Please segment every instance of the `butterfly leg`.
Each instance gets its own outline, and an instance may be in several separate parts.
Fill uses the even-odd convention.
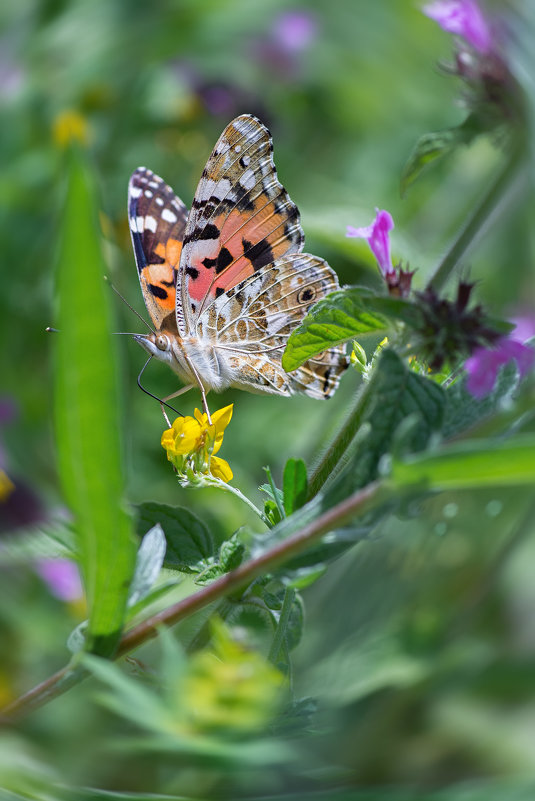
[[[207,405],[206,396],[206,392],[204,387],[192,361],[185,353],[184,356],[186,361],[187,361],[189,368],[195,379],[201,394],[202,403],[203,409],[207,416],[207,421],[209,425],[213,425],[212,424],[211,416]]]
[[[185,393],[194,387],[196,385],[190,384],[180,388],[180,389],[175,392],[163,398],[160,402],[162,413],[166,422],[169,428],[171,425],[168,416],[164,408],[164,404],[169,401]]]

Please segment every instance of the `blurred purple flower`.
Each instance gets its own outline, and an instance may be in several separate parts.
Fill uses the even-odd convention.
[[[297,53],[301,52],[311,45],[317,35],[317,24],[314,18],[308,11],[295,9],[295,10],[286,12],[278,16],[275,20],[273,27],[273,39],[281,48],[291,53]]]
[[[422,8],[423,13],[435,21],[446,31],[464,38],[475,50],[482,54],[488,54],[493,48],[493,39],[491,29],[476,0],[435,0]]]
[[[464,367],[468,374],[466,382],[466,388],[470,394],[479,399],[491,392],[494,387],[499,369],[512,360],[516,361],[519,374],[521,378],[535,365],[535,350],[519,341],[508,337],[503,337],[491,348],[477,347],[466,361]]]
[[[80,599],[83,593],[79,572],[75,563],[67,559],[58,558],[54,559],[40,559],[36,564],[36,571],[48,586],[52,594],[57,598],[64,601],[74,601]]]
[[[384,278],[395,272],[391,259],[389,233],[394,227],[393,219],[388,211],[376,209],[376,217],[370,226],[356,228],[352,226],[347,226],[347,237],[354,238],[362,238],[366,239],[378,263],[379,268]]]
[[[535,314],[529,310],[524,313],[520,312],[510,317],[510,322],[515,324],[515,328],[509,336],[517,341],[525,343],[528,340],[535,336]]]

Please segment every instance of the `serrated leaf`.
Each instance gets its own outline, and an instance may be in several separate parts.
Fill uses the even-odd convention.
[[[488,417],[501,407],[517,388],[519,379],[515,362],[510,362],[499,371],[495,386],[491,392],[481,399],[477,399],[466,390],[466,379],[456,381],[445,390],[445,413],[442,431],[444,437],[448,439]]]
[[[444,393],[441,387],[429,379],[410,370],[392,349],[384,349],[380,355],[370,381],[364,387],[355,409],[354,418],[355,434],[367,425],[367,434],[360,439],[348,465],[338,481],[328,490],[328,497],[334,503],[377,478],[381,459],[392,451],[399,426],[410,416],[414,416],[410,431],[406,432],[405,445],[408,450],[415,452],[425,447],[432,433],[440,431],[444,412]]]
[[[367,308],[366,303],[370,293],[362,289],[355,288],[347,290],[340,290],[332,293],[315,305],[302,322],[290,335],[282,360],[282,366],[288,373],[296,369],[308,359],[323,351],[368,333],[386,331],[389,325],[386,317]]]
[[[229,539],[222,543],[219,553],[219,563],[222,573],[228,572],[239,566],[243,560],[245,552],[245,547],[240,538],[240,532],[238,531]]]
[[[138,550],[134,574],[130,588],[127,604],[132,607],[148,595],[159,574],[162,567],[166,550],[166,538],[159,522],[149,530],[145,535]]]
[[[213,537],[204,524],[190,511],[181,507],[173,507],[153,502],[147,502],[137,506],[138,517],[137,526],[138,534],[144,532],[150,527],[159,523],[164,531],[167,544],[164,566],[185,573],[199,573],[210,565],[210,560],[216,555],[216,546]]]
[[[303,460],[290,458],[286,463],[283,475],[283,499],[284,509],[287,515],[291,514],[297,509],[303,506],[307,499],[308,483],[306,466]]]
[[[535,485],[535,434],[523,434],[504,441],[486,440],[469,440],[445,446],[435,452],[412,456],[404,460],[394,460],[390,479],[395,487],[400,488],[421,483],[432,489],[464,489],[481,487]]]
[[[475,115],[470,115],[460,126],[436,132],[426,133],[418,140],[403,169],[400,184],[401,196],[405,194],[410,185],[418,178],[425,169],[460,146],[468,144],[484,131]]]
[[[135,559],[135,546],[130,519],[121,504],[123,489],[117,379],[118,371],[112,339],[109,289],[103,279],[106,270],[101,251],[95,192],[83,155],[74,149],[69,155],[67,200],[63,217],[57,275],[58,302],[57,323],[62,332],[55,339],[55,422],[60,476],[66,499],[75,516],[77,541],[89,610],[88,648],[103,655],[111,655],[120,636],[126,608],[127,595]]]

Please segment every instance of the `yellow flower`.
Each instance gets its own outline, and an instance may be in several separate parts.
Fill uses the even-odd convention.
[[[211,476],[228,484],[233,475],[227,461],[215,456],[221,446],[225,429],[228,425],[232,416],[233,406],[229,405],[211,415],[213,423],[209,424],[207,414],[195,409],[194,417],[188,416],[177,418],[173,423],[171,428],[164,431],[161,441],[162,447],[166,450],[168,459],[174,464],[180,477],[184,478],[188,483],[202,476]]]
[[[0,502],[4,502],[11,494],[15,488],[14,484],[6,473],[2,470],[0,470]]]
[[[53,138],[56,144],[62,147],[67,147],[71,142],[76,142],[85,146],[88,142],[89,138],[89,132],[87,120],[83,115],[76,111],[72,110],[66,110],[57,114],[53,122]]]
[[[212,622],[213,640],[211,649],[197,652],[191,659],[188,672],[177,689],[177,701],[180,705],[180,712],[193,731],[209,734],[218,731],[231,731],[238,734],[261,730],[273,719],[285,697],[286,681],[282,673],[255,651],[235,640],[223,622],[216,619]]]

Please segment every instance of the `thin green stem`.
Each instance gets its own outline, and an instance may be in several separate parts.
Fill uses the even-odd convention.
[[[265,519],[262,512],[255,505],[252,501],[248,498],[238,489],[228,484],[221,482],[220,488],[235,495],[235,496],[239,498],[254,511],[257,516],[265,523]]]
[[[312,498],[318,493],[328,479],[333,475],[336,468],[340,465],[342,456],[351,444],[360,428],[367,412],[372,396],[369,388],[371,383],[366,383],[359,394],[355,404],[342,427],[331,443],[322,455],[309,479],[308,498]]]
[[[503,201],[508,191],[515,180],[519,178],[521,168],[524,164],[526,152],[524,147],[521,143],[517,143],[510,157],[489,188],[479,204],[475,209],[438,265],[434,273],[427,284],[427,289],[433,289],[437,292],[443,288],[450,276],[470,247],[481,233],[484,227],[489,224],[492,216]]]
[[[123,656],[157,635],[159,627],[174,625],[221,598],[251,582],[256,577],[272,570],[277,565],[289,560],[309,547],[326,533],[342,526],[357,515],[365,514],[376,505],[384,502],[383,485],[375,481],[350,496],[295,532],[262,553],[193,594],[149,618],[126,632],[121,639],[115,658]],[[6,721],[21,718],[61,694],[88,675],[76,667],[69,665],[64,668],[13,702],[2,711],[2,719]]]
[[[276,664],[279,653],[284,642],[289,621],[296,593],[295,588],[287,587],[285,593],[278,623],[267,659],[274,664]]]

